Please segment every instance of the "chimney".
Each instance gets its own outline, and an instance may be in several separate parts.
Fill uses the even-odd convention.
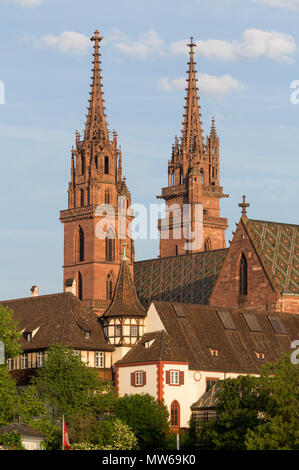
[[[38,286],[32,286],[31,289],[31,296],[34,297],[38,296],[38,292],[39,292]]]
[[[74,278],[70,278],[65,281],[65,292],[69,292],[76,296],[77,295],[76,288],[76,279]]]

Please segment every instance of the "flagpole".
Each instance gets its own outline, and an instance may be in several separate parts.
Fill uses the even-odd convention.
[[[64,415],[62,415],[62,450],[64,450]]]

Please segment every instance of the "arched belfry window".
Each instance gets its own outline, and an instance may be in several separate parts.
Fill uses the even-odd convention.
[[[247,263],[245,255],[242,252],[239,269],[239,294],[242,295],[247,295],[248,289],[248,280]]]
[[[105,204],[110,204],[111,200],[111,197],[110,192],[111,191],[107,190],[105,192]]]
[[[78,239],[78,249],[79,261],[84,261],[84,233],[81,227],[79,228]]]
[[[106,299],[108,300],[112,300],[113,292],[113,279],[111,274],[109,273],[106,279]]]
[[[104,172],[105,174],[109,174],[109,157],[107,156],[105,156],[104,163]]]
[[[85,157],[84,150],[81,155],[82,167],[81,167],[82,169],[81,175],[82,173],[82,175],[85,174]]]
[[[212,250],[211,249],[211,242],[208,236],[205,240],[204,245],[204,251]]]
[[[105,241],[105,247],[106,261],[114,261],[115,259],[115,236],[114,232],[110,227],[107,232],[107,233]]]
[[[80,206],[83,207],[85,203],[84,202],[84,190],[82,189],[80,189]]]
[[[201,170],[201,177],[202,181],[201,181],[204,186],[204,172],[205,171]]]
[[[78,272],[78,297],[81,301],[83,298],[83,283],[82,276],[80,272]]]

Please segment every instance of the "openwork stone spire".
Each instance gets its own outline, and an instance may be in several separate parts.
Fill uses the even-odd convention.
[[[194,48],[196,46],[191,36],[188,46],[190,49],[189,53],[190,55],[188,75],[187,81],[188,85],[186,89],[187,93],[184,117],[181,143],[182,151],[186,153],[187,155],[192,152],[196,152],[203,153],[203,140],[201,126],[201,120],[200,107],[198,103],[199,99],[197,93],[198,90],[196,81],[197,82],[194,57]]]
[[[101,80],[100,55],[99,49],[100,47],[100,42],[103,38],[99,35],[99,31],[96,30],[93,37],[90,40],[94,42],[93,65],[92,73],[93,71],[92,79],[89,103],[86,125],[85,124],[84,140],[93,141],[105,140],[106,142],[109,139],[106,118],[104,111],[105,110],[104,103]]]

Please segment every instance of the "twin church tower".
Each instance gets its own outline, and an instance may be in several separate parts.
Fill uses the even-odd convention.
[[[60,212],[60,219],[64,226],[64,289],[71,291],[92,308],[100,315],[107,310],[113,298],[121,266],[125,265],[127,276],[120,281],[130,283],[129,277],[133,277],[134,249],[134,242],[130,235],[129,227],[134,217],[131,207],[131,195],[122,172],[122,153],[117,141],[117,134],[114,130],[111,136],[108,131],[102,88],[100,42],[102,38],[97,30],[91,40],[94,44],[92,78],[87,118],[82,136],[77,132],[75,146],[71,151],[71,174],[68,191],[68,209]],[[219,183],[219,142],[213,118],[209,137],[203,138],[194,56],[194,42],[190,38],[188,71],[182,134],[180,141],[176,136],[172,151],[172,156],[168,163],[168,185],[157,198],[164,200],[166,218],[157,220],[160,233],[160,257],[181,255],[191,252],[225,248],[225,231],[228,225],[227,219],[220,217],[220,198],[227,197]],[[202,210],[201,214],[203,234],[201,245],[187,249],[183,226],[183,205],[190,205],[189,218],[191,231],[196,231],[196,206],[201,204]]]

